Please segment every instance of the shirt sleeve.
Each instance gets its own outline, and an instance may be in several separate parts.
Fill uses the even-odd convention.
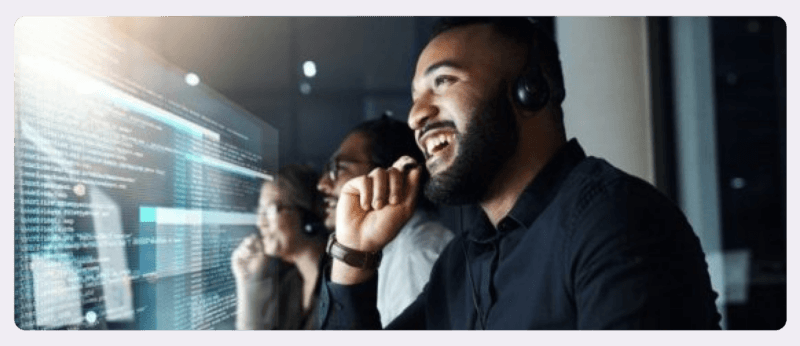
[[[340,285],[330,281],[330,266],[326,266],[318,303],[318,323],[320,329],[337,330],[364,330],[381,329],[380,317],[377,308],[377,273],[368,281],[354,285]]]
[[[719,329],[720,316],[715,305],[716,294],[711,287],[707,264],[698,239],[678,208],[664,197],[636,182],[606,186],[576,218],[569,261],[577,311],[579,329]]]
[[[438,222],[423,222],[408,230],[409,234],[399,243],[394,245],[399,246],[392,251],[389,261],[384,257],[385,262],[379,270],[380,276],[379,285],[378,306],[381,316],[382,326],[386,326],[408,307],[419,296],[430,277],[431,269],[444,248],[453,237],[452,233]]]
[[[330,282],[330,265],[325,271],[318,303],[318,325],[325,330],[370,330],[381,329],[380,317],[377,308],[377,274],[367,281],[357,285],[342,285]],[[424,289],[422,294],[395,319],[392,323],[388,325],[386,329],[407,330],[417,330],[426,329]]]

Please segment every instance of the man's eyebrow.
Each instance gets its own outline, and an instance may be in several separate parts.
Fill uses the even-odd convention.
[[[455,62],[451,60],[444,60],[439,62],[438,62],[429,66],[425,71],[424,75],[426,76],[430,74],[435,70],[442,67],[461,68],[461,66]]]
[[[340,156],[336,158],[339,162],[343,162],[358,163],[362,161],[357,159],[358,158],[347,156]]]
[[[437,69],[444,67],[449,67],[458,69],[463,68],[459,64],[451,60],[445,60],[438,62],[429,66],[424,72],[424,76],[427,76],[434,72]],[[412,95],[413,95],[415,90],[412,83],[411,90]]]

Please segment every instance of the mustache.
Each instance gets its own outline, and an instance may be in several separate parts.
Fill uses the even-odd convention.
[[[428,132],[435,129],[444,128],[450,128],[456,131],[456,127],[453,121],[445,120],[443,121],[428,123],[427,122],[419,132],[417,139],[418,140]]]

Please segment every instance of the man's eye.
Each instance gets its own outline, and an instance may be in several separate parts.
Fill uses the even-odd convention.
[[[450,84],[454,82],[455,78],[450,76],[444,75],[440,75],[442,76],[437,76],[434,81],[434,86],[438,87],[444,84]]]

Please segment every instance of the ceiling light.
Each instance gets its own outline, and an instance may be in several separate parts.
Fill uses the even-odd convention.
[[[185,77],[185,81],[188,85],[193,86],[194,86],[198,85],[200,81],[199,76],[198,76],[194,73],[187,73]]]
[[[303,64],[303,72],[306,77],[311,78],[315,76],[317,72],[316,66],[314,62],[312,61],[305,61]]]

